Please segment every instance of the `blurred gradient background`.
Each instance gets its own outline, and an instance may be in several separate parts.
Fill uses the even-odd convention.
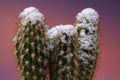
[[[34,6],[40,10],[44,15],[47,23],[50,27],[54,26],[58,24],[72,24],[76,21],[75,17],[82,9],[90,7],[96,9],[94,10],[98,11],[101,18],[100,24],[101,32],[101,52],[99,56],[99,59],[96,71],[94,76],[94,80],[120,80],[120,35],[120,0],[0,0],[0,80],[17,80],[19,79],[19,75],[16,66],[16,62],[14,52],[14,48],[13,41],[12,41],[15,35],[17,29],[18,17],[20,12],[24,10],[23,9],[30,6]]]

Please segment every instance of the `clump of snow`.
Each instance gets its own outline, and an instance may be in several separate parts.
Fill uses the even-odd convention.
[[[93,60],[97,59],[94,57],[96,56],[92,56],[92,55],[85,52],[81,52],[83,53],[79,56],[80,58],[83,62],[83,64],[88,64],[89,63],[89,60]],[[86,59],[90,59],[88,60]]]
[[[50,40],[50,46],[49,44],[50,49],[53,49],[54,47],[53,43],[57,43],[55,44],[59,43],[60,39],[63,43],[67,43],[65,39],[65,35],[62,34],[65,33],[70,36],[75,35],[77,32],[74,26],[69,24],[67,25],[58,25],[54,27],[49,30],[48,29],[47,35]],[[59,40],[56,40],[57,39]]]
[[[50,39],[51,39],[55,38],[58,34],[58,32],[56,28],[57,27],[55,27],[51,28],[50,30],[48,30],[47,34]]]
[[[66,33],[68,35],[72,35],[76,34],[76,30],[74,26],[69,24],[67,25],[58,25],[50,29],[47,34],[48,34],[49,38],[51,38],[51,39],[59,35],[59,36],[63,34],[61,33]]]
[[[71,35],[71,36],[75,34],[76,32],[76,30],[74,26],[72,25],[59,25],[61,26],[56,26],[57,29],[60,29],[58,30],[60,34],[62,33],[66,33],[67,35]]]
[[[84,9],[80,12],[78,13],[76,17],[77,21],[85,23],[89,22],[92,23],[97,24],[99,21],[99,16],[97,12],[98,11],[93,10],[95,9],[89,8],[85,8],[87,9]]]
[[[35,24],[37,20],[38,21],[43,22],[44,21],[44,17],[42,13],[37,9],[34,7],[27,7],[29,8],[25,8],[23,11],[23,12],[20,13],[19,17],[21,20],[21,24],[25,26],[30,20],[32,24]]]

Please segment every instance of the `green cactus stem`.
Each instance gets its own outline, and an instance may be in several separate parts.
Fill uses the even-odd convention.
[[[74,26],[72,25],[59,25],[53,28],[48,31],[48,36],[50,40],[50,62],[49,60],[50,64],[50,76],[51,80],[79,80],[79,66],[80,66],[78,54],[78,45],[77,32]]]
[[[79,48],[79,56],[81,61],[80,64],[81,62],[80,67],[80,80],[92,80],[96,66],[98,56],[99,50],[99,39],[98,30],[99,24],[98,26],[99,20],[99,16],[97,12],[93,9],[92,8],[89,8],[85,9],[79,13],[78,14],[76,17],[77,21],[76,25],[75,25],[77,29],[78,34]]]
[[[18,68],[20,72],[22,78],[20,79],[25,80],[44,80],[46,79],[47,71],[46,71],[48,67],[48,49],[47,44],[48,46],[46,34],[47,29],[47,25],[45,24],[43,14],[39,12],[39,10],[34,7],[30,7],[25,9],[24,10],[22,13],[20,13],[19,19],[20,17],[20,22],[18,30],[16,35],[14,39],[16,51],[16,55]]]

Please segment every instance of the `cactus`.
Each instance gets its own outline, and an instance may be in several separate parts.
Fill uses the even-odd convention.
[[[22,78],[20,79],[25,80],[45,80],[46,78],[47,73],[46,71],[48,67],[48,49],[47,44],[48,46],[46,34],[47,30],[47,25],[45,24],[43,14],[39,12],[39,10],[34,7],[30,7],[25,9],[24,10],[24,11],[20,13],[19,18],[20,18],[20,22],[18,30],[16,35],[14,39],[16,51],[16,55],[18,68],[20,72]]]
[[[97,12],[94,9],[90,8],[85,9],[76,15],[76,22],[75,26],[71,25],[58,25],[54,27],[49,30],[47,29],[48,27],[45,22],[43,14],[37,9],[34,7],[30,7],[25,9],[24,10],[24,11],[20,13],[19,17],[20,21],[17,33],[14,39],[15,46],[16,52],[15,51],[16,55],[18,69],[20,72],[22,78],[20,79],[25,80],[46,80],[46,77],[49,71],[50,75],[50,80],[92,80],[96,66],[99,50],[99,36],[98,32],[99,24],[99,16]]]
[[[78,51],[78,45],[77,32],[74,26],[72,25],[59,25],[53,28],[48,31],[48,36],[50,40],[50,67],[49,66],[50,72],[50,76],[51,80],[79,80],[79,66],[80,66],[79,64],[80,60],[79,62]]]
[[[93,75],[96,67],[97,59],[99,51],[99,40],[98,31],[99,23],[98,25],[99,21],[99,16],[97,12],[93,9],[92,8],[88,8],[86,9],[85,9],[79,13],[78,14],[76,17],[77,21],[75,25],[78,33],[79,49],[80,66],[80,80],[92,80]]]

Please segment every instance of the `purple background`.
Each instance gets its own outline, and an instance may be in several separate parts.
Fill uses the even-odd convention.
[[[47,24],[51,27],[52,26],[54,26],[58,24],[73,24],[75,21],[75,17],[78,12],[85,8],[90,7],[94,8],[97,12],[98,11],[101,17],[100,26],[101,24],[101,52],[100,54],[96,72],[95,73],[94,79],[97,80],[120,80],[120,35],[120,1],[118,0],[0,0],[0,80],[17,80],[19,79],[19,75],[17,71],[16,65],[16,61],[14,53],[14,46],[12,41],[17,29],[18,17],[20,12],[24,10],[23,9],[30,6],[34,6],[40,10],[44,15],[46,19]]]

